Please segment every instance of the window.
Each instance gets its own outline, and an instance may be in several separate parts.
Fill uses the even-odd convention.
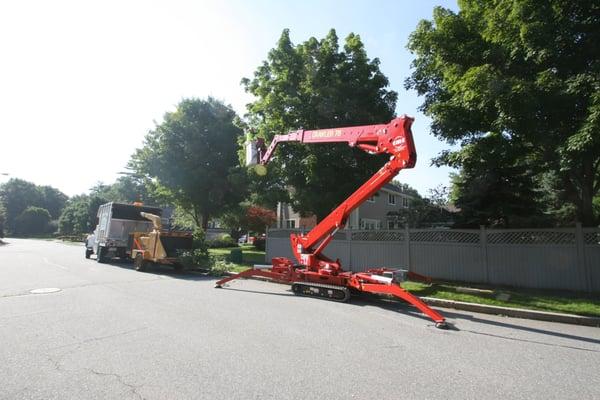
[[[288,219],[290,220],[286,220],[286,228],[291,229],[297,228],[296,227],[296,220],[294,219]]]
[[[402,207],[405,208],[409,208],[409,199],[405,197],[403,197],[402,200]]]
[[[395,224],[394,221],[388,221],[388,229],[390,229],[390,230],[395,228]]]
[[[370,230],[372,230],[379,229],[380,225],[380,220],[370,219],[365,218],[361,220],[361,229]]]
[[[388,203],[391,205],[395,205],[396,203],[396,196],[392,194],[388,194]]]

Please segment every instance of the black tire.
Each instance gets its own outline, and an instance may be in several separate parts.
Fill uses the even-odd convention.
[[[93,254],[93,250],[89,249],[86,249],[85,253],[85,257],[86,259],[90,259],[91,254]]]
[[[135,258],[133,263],[134,267],[135,270],[138,271],[142,272],[146,270],[147,266],[147,262],[148,261],[144,260],[142,253],[138,253]]]
[[[98,263],[105,263],[107,262],[107,258],[106,255],[107,251],[106,248],[102,247],[98,247],[97,260]]]

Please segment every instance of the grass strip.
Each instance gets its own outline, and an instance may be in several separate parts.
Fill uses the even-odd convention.
[[[524,289],[508,287],[493,287],[460,283],[450,283],[446,282],[429,284],[418,282],[407,281],[402,283],[402,287],[417,296],[459,301],[505,307],[520,308],[543,311],[600,317],[600,295],[565,291],[543,290]],[[465,286],[493,290],[492,294],[459,293],[456,288]],[[502,293],[507,300],[498,299]]]

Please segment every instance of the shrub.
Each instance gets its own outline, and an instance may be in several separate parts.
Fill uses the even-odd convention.
[[[214,262],[214,258],[210,256],[206,253],[200,250],[196,249],[194,250],[178,250],[177,262],[185,268],[196,268],[211,269]]]
[[[214,276],[221,276],[226,275],[228,271],[232,270],[232,269],[236,266],[224,260],[220,259],[215,259],[211,267],[209,273]]]
[[[23,234],[42,234],[48,232],[48,226],[51,219],[49,212],[45,209],[31,206],[26,209],[17,217],[15,222],[16,228],[16,233]]]
[[[259,237],[254,240],[254,245],[257,250],[265,251],[266,247],[266,238],[264,237]]]
[[[238,246],[237,242],[229,235],[227,234],[223,234],[212,240],[207,241],[208,247],[215,248],[221,248],[236,247]]]

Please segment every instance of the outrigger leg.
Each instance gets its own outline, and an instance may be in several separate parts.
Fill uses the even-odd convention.
[[[397,285],[377,284],[368,284],[366,283],[361,285],[359,290],[370,293],[377,294],[390,294],[407,302],[413,305],[423,313],[432,319],[435,323],[436,328],[444,329],[448,327],[444,317],[430,307],[417,297],[411,294],[404,289]]]

